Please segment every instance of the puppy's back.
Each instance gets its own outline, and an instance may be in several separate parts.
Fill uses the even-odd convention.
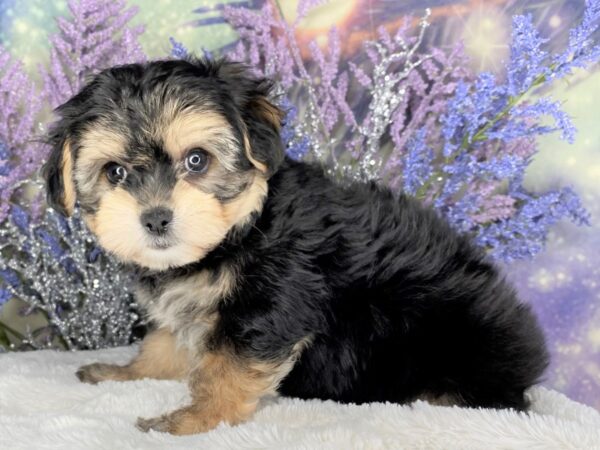
[[[538,381],[548,361],[543,335],[529,307],[518,300],[514,290],[482,250],[473,245],[468,237],[455,232],[435,211],[404,195],[397,196],[373,183],[341,186],[331,180],[318,168],[288,161],[271,182],[272,193],[266,207],[270,232],[276,235],[275,243],[288,238],[295,242],[288,244],[303,251],[325,278],[331,296],[323,307],[329,320],[326,335],[317,338],[282,388],[283,393],[303,396],[303,377],[316,373],[322,374],[312,381],[317,396],[345,401],[406,401],[424,394],[435,396],[449,395],[459,403],[468,405],[525,408],[524,390]],[[335,352],[350,353],[333,368],[327,362],[335,340]]]

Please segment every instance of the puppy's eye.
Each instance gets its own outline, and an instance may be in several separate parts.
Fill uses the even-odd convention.
[[[116,163],[110,163],[105,166],[105,170],[108,180],[113,184],[117,184],[124,181],[127,176],[127,170],[122,166]]]
[[[190,172],[197,173],[202,173],[206,170],[208,166],[209,156],[205,150],[199,149],[193,149],[187,156],[185,160],[185,165],[186,169]]]

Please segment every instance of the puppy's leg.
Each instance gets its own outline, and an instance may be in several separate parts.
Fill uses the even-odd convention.
[[[223,349],[204,354],[199,366],[190,376],[190,386],[192,393],[192,404],[163,416],[150,419],[138,418],[137,427],[143,431],[154,430],[179,435],[192,434],[208,431],[222,422],[237,424],[249,418],[256,409],[259,399],[264,395],[275,392],[280,381],[291,369],[294,363],[291,358],[281,362],[265,362],[235,355],[230,351]]]
[[[93,384],[106,380],[125,381],[145,378],[168,379],[178,379],[185,378],[189,371],[189,363],[187,350],[177,348],[174,336],[167,329],[159,329],[149,334],[142,342],[140,352],[130,363],[124,366],[100,363],[96,363],[80,367],[75,375],[83,382]]]

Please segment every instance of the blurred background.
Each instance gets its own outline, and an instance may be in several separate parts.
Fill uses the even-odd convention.
[[[533,190],[542,190],[558,186],[572,185],[592,215],[592,226],[578,227],[565,222],[558,224],[551,232],[546,250],[529,260],[508,264],[505,269],[515,283],[523,299],[533,305],[547,334],[554,360],[543,384],[565,393],[570,397],[600,409],[600,221],[600,71],[582,71],[552,87],[552,98],[564,101],[564,108],[571,116],[578,131],[575,143],[571,145],[553,135],[540,139],[540,150],[527,172],[526,185]],[[568,38],[568,30],[581,18],[585,5],[584,0],[519,1],[515,0],[333,0],[316,8],[299,24],[297,39],[303,45],[314,39],[326,46],[328,28],[335,24],[341,36],[343,58],[351,58],[365,40],[373,37],[378,26],[393,28],[407,15],[422,16],[425,7],[431,8],[431,27],[426,36],[427,42],[443,49],[452,47],[458,40],[462,40],[474,71],[501,71],[509,53],[511,16],[530,12],[538,29],[549,39],[550,47],[563,48]],[[130,0],[127,5],[138,5],[139,11],[131,23],[145,25],[145,31],[138,39],[149,58],[165,57],[171,52],[170,36],[180,42],[190,51],[213,50],[236,41],[236,34],[221,16],[223,1],[189,0],[160,0],[152,1]],[[50,46],[48,35],[57,31],[56,17],[68,14],[66,0],[0,0],[0,42],[14,55],[21,59],[35,80],[37,65],[48,63]],[[295,20],[297,0],[280,0],[278,7],[288,21]],[[259,9],[264,1],[238,1],[229,4]],[[303,52],[303,57],[310,58],[309,52]]]

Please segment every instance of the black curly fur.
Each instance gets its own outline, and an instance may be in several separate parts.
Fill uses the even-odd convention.
[[[58,160],[66,135],[76,138],[79,130],[98,114],[110,115],[110,108],[148,95],[177,96],[192,103],[210,100],[241,134],[246,129],[257,159],[268,167],[268,196],[263,207],[244,228],[235,230],[201,262],[155,274],[141,270],[140,282],[158,293],[166,281],[185,277],[209,267],[215,274],[224,266],[238,275],[233,293],[218,303],[219,317],[208,348],[229,347],[241,355],[262,361],[281,361],[289,358],[295,345],[305,343],[300,358],[278,388],[282,395],[360,403],[372,401],[406,402],[424,395],[436,397],[447,394],[462,405],[525,409],[524,391],[539,380],[549,360],[543,336],[530,308],[518,300],[513,289],[493,263],[463,235],[459,235],[433,211],[413,199],[373,184],[339,185],[327,177],[319,167],[283,159],[283,153],[276,126],[265,121],[253,100],[268,94],[269,82],[249,78],[241,65],[197,60],[189,61],[160,61],[142,65],[130,65],[101,72],[82,92],[59,110],[63,118],[50,134],[56,150],[46,169],[51,203],[59,203],[62,190]],[[125,127],[132,153],[145,148],[134,127]],[[129,108],[132,124],[152,119],[154,112]],[[254,170],[240,151],[239,171]],[[81,206],[93,212],[93,205]]]
[[[278,359],[307,334],[313,338],[280,389],[282,395],[360,403],[371,401],[405,402],[424,394],[439,396],[447,393],[463,405],[525,409],[524,390],[538,381],[548,362],[543,335],[529,307],[518,301],[514,291],[491,262],[464,236],[458,235],[433,211],[406,196],[394,196],[388,189],[372,185],[355,184],[344,189],[327,178],[320,169],[288,160],[269,182],[269,195],[261,216],[243,239],[218,251],[219,259],[232,261],[242,269],[234,299],[220,305],[220,322],[213,342],[230,341],[239,351],[263,359]]]

